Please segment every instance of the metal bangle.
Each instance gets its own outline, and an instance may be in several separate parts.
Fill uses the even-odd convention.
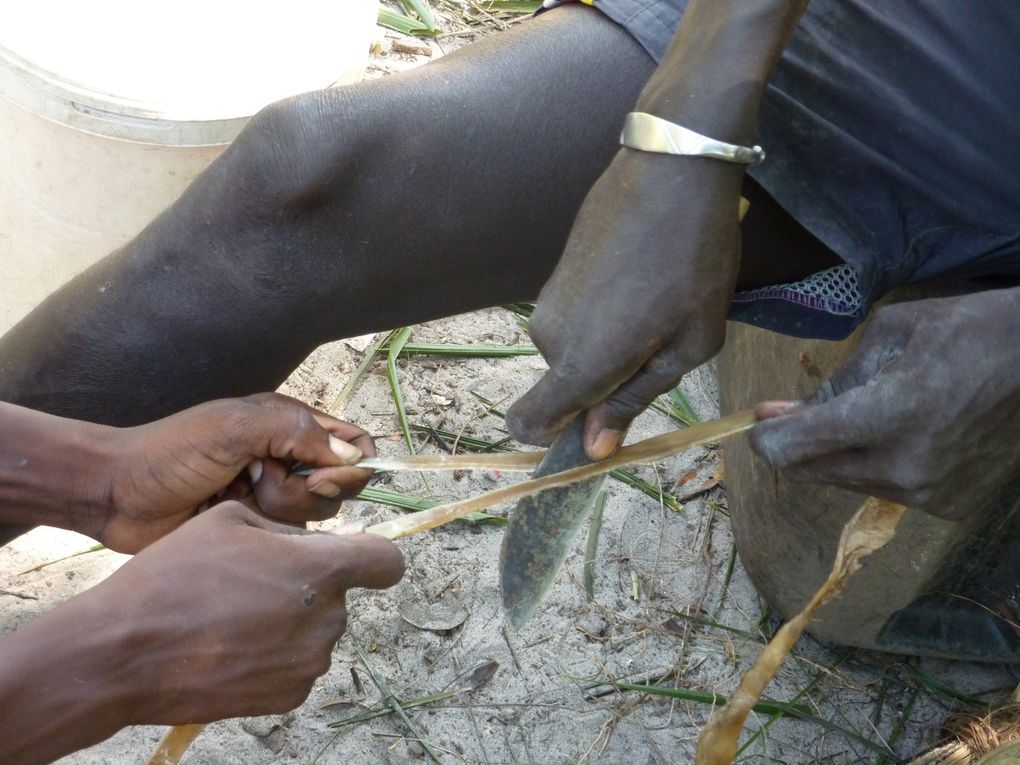
[[[679,155],[708,157],[739,164],[759,164],[765,159],[765,151],[759,146],[747,147],[718,141],[653,115],[641,112],[631,112],[626,117],[620,141],[623,146],[643,151]]]

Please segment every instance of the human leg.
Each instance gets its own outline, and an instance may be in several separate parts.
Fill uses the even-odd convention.
[[[295,98],[260,112],[234,144],[173,205],[129,243],[58,291],[0,340],[0,399],[67,416],[125,426],[151,420],[204,400],[275,388],[318,343],[534,296],[555,264],[585,192],[615,151],[619,125],[653,66],[650,58],[624,31],[590,8],[565,8],[531,21],[498,38],[490,38],[408,74]],[[25,530],[0,527],[0,543]]]
[[[318,342],[534,296],[555,263],[580,201],[614,151],[619,124],[653,66],[651,60],[623,30],[588,8],[564,8],[402,76],[297,98],[265,110],[186,194],[131,242],[59,291],[0,341],[0,399],[70,416],[123,424],[141,422],[205,399],[274,388]]]

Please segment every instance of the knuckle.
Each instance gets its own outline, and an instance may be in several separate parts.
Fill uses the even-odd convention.
[[[605,402],[612,415],[619,417],[632,418],[641,413],[650,404],[650,399],[640,394],[626,388],[621,388],[614,392]]]
[[[308,666],[308,671],[311,679],[308,682],[310,688],[315,679],[324,675],[328,672],[331,666],[331,647],[337,638],[331,636],[335,633],[331,630],[330,638],[325,649],[315,651],[310,659]]]
[[[391,586],[399,582],[404,576],[406,569],[406,561],[402,551],[391,543],[381,552],[379,557],[382,568],[390,574],[387,586]],[[344,617],[346,620],[346,611]]]
[[[290,402],[286,408],[287,419],[285,422],[287,429],[292,429],[294,433],[300,434],[304,436],[314,435],[326,438],[327,434],[324,428],[320,426],[309,409],[296,403]]]
[[[554,351],[557,323],[549,316],[549,312],[543,308],[539,302],[528,324],[528,332],[534,344],[546,358]]]
[[[749,442],[752,449],[769,467],[776,469],[783,466],[786,462],[783,451],[779,446],[779,439],[776,426],[770,423],[761,423],[752,428],[749,433]]]
[[[525,443],[535,443],[539,435],[538,429],[532,419],[532,414],[528,407],[528,400],[525,398],[513,404],[506,413],[505,422],[509,431],[514,438]]]
[[[272,392],[260,392],[236,399],[239,401],[244,402],[250,405],[261,406],[271,405],[279,398],[279,394]]]

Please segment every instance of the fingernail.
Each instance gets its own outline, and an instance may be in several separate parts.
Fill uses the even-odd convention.
[[[775,401],[766,401],[758,403],[755,407],[755,414],[758,419],[769,419],[787,414],[800,407],[801,403],[798,401],[790,401],[779,400]]]
[[[621,436],[621,431],[607,429],[603,429],[597,436],[592,444],[590,456],[596,461],[604,459],[610,456],[615,452],[619,445]]]
[[[357,524],[346,524],[332,530],[331,533],[338,535],[350,535],[362,533],[364,530],[364,526]]]
[[[248,470],[251,482],[253,484],[257,483],[263,475],[264,467],[262,460],[256,460],[248,464]]]
[[[326,498],[334,498],[339,495],[341,491],[341,487],[331,481],[323,480],[318,482],[308,490],[313,493]]]
[[[332,451],[347,464],[353,465],[361,461],[363,454],[359,448],[351,444],[330,435],[329,440],[329,444]]]

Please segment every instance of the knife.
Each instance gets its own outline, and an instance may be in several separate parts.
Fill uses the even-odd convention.
[[[517,630],[530,619],[550,588],[569,553],[578,530],[593,509],[595,498],[604,485],[606,475],[600,475],[520,500],[504,532],[499,561],[499,568],[502,599],[507,620],[512,629]],[[585,413],[582,412],[562,431],[546,453],[534,475],[540,477],[590,463],[583,446]]]

